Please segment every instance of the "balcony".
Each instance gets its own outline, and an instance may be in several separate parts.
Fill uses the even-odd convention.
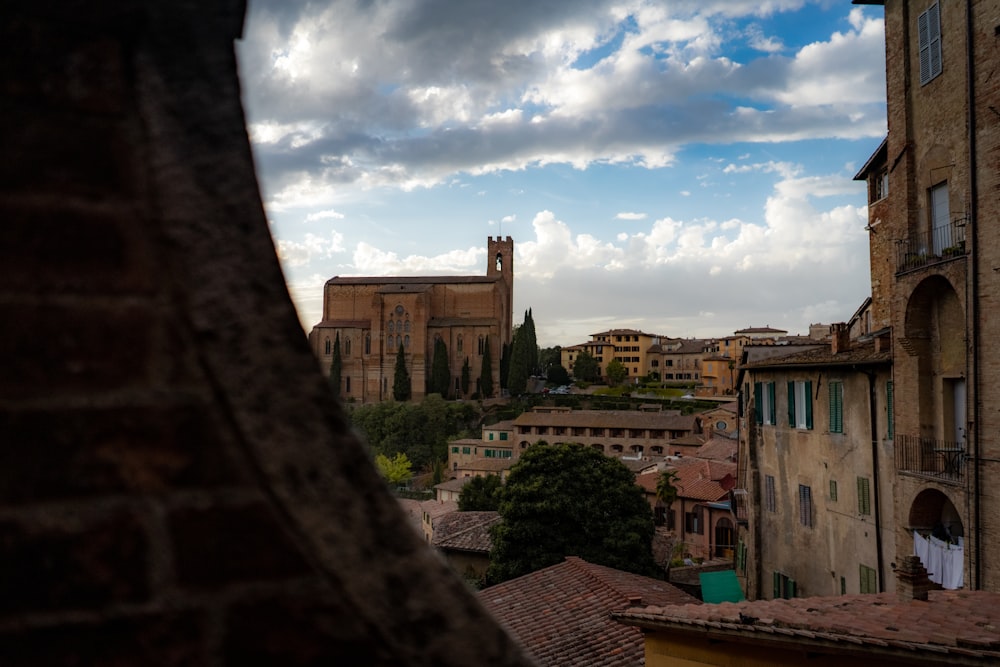
[[[966,220],[962,218],[944,226],[936,228],[930,233],[913,234],[909,239],[896,240],[896,273],[900,274],[966,256],[965,224]]]
[[[963,443],[946,441],[916,436],[896,435],[894,439],[896,469],[900,472],[948,483],[961,484],[964,479],[966,464],[966,451]]]

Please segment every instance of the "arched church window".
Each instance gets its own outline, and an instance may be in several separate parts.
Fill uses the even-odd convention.
[[[386,345],[387,353],[393,351],[393,345],[394,339],[392,335],[388,335]]]
[[[390,334],[394,333],[395,329],[395,325],[393,320],[389,320],[387,324],[387,329]]]
[[[398,333],[402,333],[404,330],[403,324],[401,320],[397,320],[396,323],[396,329]]]
[[[351,352],[351,340],[349,337],[345,339],[344,352],[345,356],[350,356]]]
[[[404,347],[409,349],[410,345],[410,336],[406,335],[404,339]]]
[[[326,354],[331,354],[331,342],[329,338],[325,338],[324,353]]]
[[[478,354],[483,356],[484,352],[485,344],[484,336],[480,335],[478,339]]]
[[[371,338],[370,334],[365,335],[364,348],[364,354],[368,355],[371,354]]]
[[[404,331],[408,334],[411,330],[411,324],[409,320],[407,319],[404,324]]]
[[[461,353],[463,350],[463,338],[461,334],[459,334],[457,338],[456,345],[457,352]]]

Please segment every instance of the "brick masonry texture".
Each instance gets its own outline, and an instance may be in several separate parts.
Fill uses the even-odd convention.
[[[0,29],[0,141],[5,153],[0,175],[0,457],[0,665],[135,665],[526,665],[530,662],[439,557],[413,532],[333,400],[289,301],[261,205],[240,101],[234,50],[246,8],[241,0],[112,1],[97,4],[72,0],[55,9],[38,2],[8,7]]]

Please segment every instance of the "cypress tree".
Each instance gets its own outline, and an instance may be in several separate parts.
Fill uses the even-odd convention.
[[[527,349],[529,357],[528,375],[532,375],[536,374],[540,371],[539,356],[535,326],[532,309],[528,309],[525,319],[525,326],[527,329]]]
[[[342,374],[342,361],[340,349],[340,338],[338,332],[335,338],[332,355],[329,378],[329,383],[332,391],[335,398],[340,398],[340,394]]]
[[[510,343],[505,343],[501,345],[500,366],[500,385],[501,389],[507,389],[509,386],[509,379],[510,357],[512,347]]]
[[[448,362],[448,355],[446,345],[442,339],[436,338],[434,346],[434,352],[432,362],[432,368],[429,388],[431,393],[437,393],[446,398],[448,397],[451,381],[450,370]]]
[[[482,398],[491,398],[494,390],[492,372],[492,364],[490,352],[490,343],[488,335],[484,344],[484,350],[480,375],[480,388]]]
[[[471,376],[471,370],[468,356],[465,358],[461,372],[461,389],[463,397],[468,395]]]
[[[402,343],[400,343],[396,360],[393,385],[393,395],[396,400],[401,402],[410,400],[411,395],[411,388],[410,377],[406,367],[404,348]]]

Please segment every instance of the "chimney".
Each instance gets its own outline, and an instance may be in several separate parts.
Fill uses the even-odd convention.
[[[917,600],[927,601],[928,597],[928,591],[935,587],[929,579],[927,571],[917,555],[909,555],[904,557],[899,567],[895,571],[897,578],[897,597],[902,602]]]
[[[628,603],[630,607],[642,606],[642,599],[640,595],[628,595]]]
[[[835,355],[839,353],[848,351],[850,348],[849,329],[847,323],[836,323],[831,325],[831,352]]]

